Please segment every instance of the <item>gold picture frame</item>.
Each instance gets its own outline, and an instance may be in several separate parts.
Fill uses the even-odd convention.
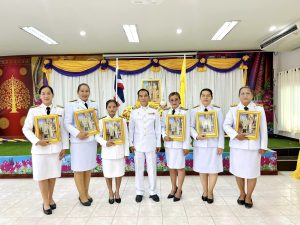
[[[81,131],[83,131],[88,132],[88,136],[99,134],[100,132],[96,111],[94,108],[89,108],[91,109],[87,109],[76,111],[74,113],[74,117],[77,129]]]
[[[182,115],[176,114],[178,115],[174,115],[168,114],[166,118],[166,132],[167,136],[171,137],[174,141],[179,141],[183,142],[185,140],[186,116],[181,114]]]
[[[142,88],[143,88],[149,91],[149,101],[151,102],[160,103],[161,101],[162,94],[161,85],[161,80],[159,79],[143,79],[142,82]]]
[[[218,121],[217,112],[213,110],[214,111],[201,112],[197,112],[196,115],[196,126],[198,135],[202,135],[204,134],[206,138],[217,138],[219,134],[218,131]]]
[[[50,142],[51,143],[55,143],[60,142],[61,138],[60,132],[59,117],[58,115],[54,114],[50,115],[36,116],[34,118],[34,122],[35,132],[36,136],[41,140],[46,140]]]
[[[239,110],[238,109],[237,114],[236,131],[240,134],[246,134],[246,137],[250,140],[255,140],[257,139],[259,135],[260,119],[260,112],[256,111],[249,111]]]
[[[124,144],[125,140],[124,135],[124,128],[123,119],[121,118],[108,118],[102,120],[103,126],[103,136],[104,140],[108,141],[110,140],[114,142],[116,144]]]

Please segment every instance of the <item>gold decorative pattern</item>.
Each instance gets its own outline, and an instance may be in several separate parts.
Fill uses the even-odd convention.
[[[9,120],[7,118],[3,117],[1,118],[0,119],[0,129],[7,129],[9,126]]]
[[[25,76],[27,73],[27,69],[25,67],[21,67],[19,71],[20,75]]]
[[[2,76],[3,75],[3,71],[0,67],[0,76]]]
[[[21,117],[20,122],[20,124],[23,128],[24,124],[25,121],[26,117],[27,116],[22,116],[24,117]]]
[[[6,109],[12,111],[9,113],[17,113],[17,109],[26,109],[30,107],[30,93],[28,89],[25,84],[21,81],[17,79],[15,79],[13,75],[11,78],[3,82],[0,87],[0,95],[2,99],[1,98],[0,105],[0,109],[2,110]]]

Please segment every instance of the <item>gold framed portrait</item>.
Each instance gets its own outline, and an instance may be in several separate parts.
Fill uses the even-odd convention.
[[[186,119],[185,115],[172,115],[168,114],[166,118],[166,132],[167,136],[171,137],[174,141],[179,141],[183,142],[185,139],[185,135]]]
[[[107,118],[109,119],[104,119],[102,120],[103,126],[103,134],[104,140],[108,141],[112,141],[116,144],[124,144],[124,130],[123,119],[121,118]]]
[[[257,139],[259,135],[260,119],[260,112],[256,111],[250,111],[238,110],[237,113],[236,131],[240,134],[246,134],[246,137],[250,140],[255,140]]]
[[[196,115],[196,126],[198,135],[205,135],[205,137],[210,138],[217,138],[219,134],[218,133],[218,125],[217,112],[215,111],[209,111],[205,112],[197,112]]]
[[[88,136],[93,136],[91,135],[99,134],[100,132],[98,121],[96,114],[96,110],[92,108],[83,110],[75,111],[74,113],[74,117],[77,129],[84,132],[88,132]]]
[[[61,136],[60,138],[60,133],[59,116],[55,114],[51,114],[53,115],[35,116],[34,119],[35,133],[37,137],[41,140],[46,140],[50,142],[51,143],[55,143],[60,142]]]
[[[143,88],[149,91],[149,101],[151,102],[160,103],[161,101],[161,97],[162,93],[161,88],[161,80],[159,79],[146,79],[142,80],[142,88]]]

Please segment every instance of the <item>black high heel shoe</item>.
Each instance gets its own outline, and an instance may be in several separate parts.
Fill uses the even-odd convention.
[[[202,199],[203,201],[207,201],[208,199],[208,197],[203,195],[202,194]]]
[[[166,197],[169,199],[176,197],[175,196],[176,191],[177,192],[178,187],[176,187],[174,194],[170,194]]]
[[[89,200],[88,201],[91,203],[93,202],[93,198],[91,197],[87,199]]]
[[[207,202],[208,204],[212,204],[214,201],[213,195],[211,199],[207,197]]]
[[[56,209],[56,203],[52,204],[50,204],[50,208],[53,210]]]
[[[178,198],[174,195],[173,201],[175,202],[180,201],[182,195],[182,191],[181,190],[181,194],[179,198]],[[176,193],[175,192],[175,194],[176,194]]]
[[[110,199],[108,200],[109,204],[113,204],[115,200],[113,199],[108,198]]]
[[[237,200],[237,203],[240,205],[245,205],[245,199],[243,200],[240,199],[240,196]]]
[[[79,199],[80,203],[84,206],[91,206],[91,204],[88,200],[87,202],[82,202],[79,196]]]
[[[249,209],[253,207],[253,202],[251,198],[251,203],[247,203],[246,200],[244,204],[245,204],[245,208],[248,208]]]
[[[44,209],[44,204],[42,205],[44,214],[49,215],[53,214],[52,213],[52,209],[51,208],[47,209]]]

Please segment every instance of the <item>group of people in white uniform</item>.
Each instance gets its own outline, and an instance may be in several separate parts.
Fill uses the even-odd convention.
[[[43,200],[43,212],[49,216],[56,207],[53,197],[55,179],[61,176],[61,160],[69,146],[70,139],[71,168],[74,172],[74,179],[78,191],[80,203],[84,206],[90,206],[93,201],[89,191],[91,172],[96,166],[97,142],[102,146],[101,151],[103,174],[107,184],[110,204],[121,203],[120,189],[122,177],[125,173],[125,160],[129,155],[129,149],[134,155],[136,195],[135,202],[142,202],[145,193],[144,180],[145,161],[147,170],[149,185],[149,197],[156,202],[160,201],[156,187],[157,166],[156,168],[157,154],[161,148],[161,136],[164,141],[165,152],[171,180],[171,190],[167,197],[175,202],[181,199],[183,192],[183,185],[185,177],[185,156],[189,153],[192,140],[193,150],[193,170],[199,173],[203,191],[202,200],[210,204],[214,202],[213,192],[219,173],[223,171],[222,155],[224,147],[224,130],[230,138],[230,172],[235,176],[240,193],[237,200],[238,204],[250,209],[253,205],[252,194],[255,187],[257,178],[260,174],[260,162],[261,156],[267,149],[267,124],[263,107],[259,106],[252,102],[253,96],[252,90],[247,86],[240,88],[239,92],[240,104],[231,107],[224,121],[221,109],[217,106],[211,104],[213,97],[212,91],[206,88],[200,91],[200,105],[188,110],[180,106],[180,95],[176,92],[169,93],[169,102],[171,107],[164,111],[161,118],[157,110],[149,106],[149,92],[145,89],[140,89],[137,94],[140,107],[136,107],[132,110],[128,127],[125,119],[123,119],[124,135],[124,144],[117,144],[110,140],[105,140],[103,132],[103,119],[120,118],[117,114],[118,104],[114,99],[106,102],[107,115],[99,120],[100,133],[92,136],[76,127],[74,112],[89,108],[94,108],[99,119],[99,109],[96,102],[89,100],[90,90],[88,84],[83,83],[78,86],[78,99],[71,102],[66,106],[65,111],[61,107],[51,104],[54,96],[53,89],[49,86],[42,86],[39,91],[42,104],[29,110],[23,129],[24,134],[32,144],[32,155],[33,179],[38,181]],[[51,143],[45,140],[39,140],[34,133],[34,116],[46,115],[58,113],[61,132],[61,141],[57,143]],[[249,140],[245,134],[236,132],[237,114],[238,110],[260,111],[260,134],[257,140]],[[196,113],[214,110],[217,114],[218,126],[218,138],[209,138],[204,134],[197,134]],[[166,119],[168,114],[174,115],[178,114],[185,115],[185,134],[184,141],[175,141],[166,132]],[[115,178],[115,190],[113,190],[112,178]]]

